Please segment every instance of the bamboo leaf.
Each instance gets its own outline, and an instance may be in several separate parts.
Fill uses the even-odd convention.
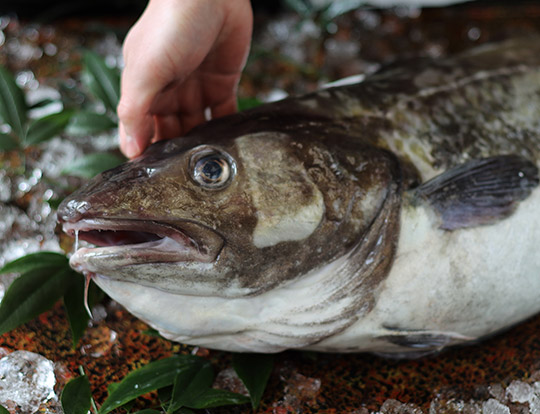
[[[238,111],[242,111],[259,106],[263,104],[259,99],[255,98],[238,98],[237,104],[238,108]]]
[[[32,253],[5,264],[0,270],[0,274],[13,273],[25,273],[40,268],[46,268],[69,269],[68,260],[65,255],[53,252],[38,252],[36,253]]]
[[[160,334],[158,330],[151,328],[141,331],[142,334],[155,337],[162,338],[163,338]]]
[[[188,408],[184,407],[182,407],[182,408],[175,412],[175,414],[194,414],[194,412]]]
[[[10,151],[18,148],[19,146],[18,142],[12,137],[8,134],[0,133],[0,151]]]
[[[248,390],[250,394],[251,401],[253,409],[257,409],[269,378],[273,368],[274,357],[270,354],[251,354],[247,353],[243,354],[238,353],[233,355],[233,367],[236,372]]]
[[[51,308],[57,300],[61,298],[72,277],[72,269],[44,268],[35,268],[23,274],[12,283],[6,293],[0,305],[0,335],[5,333],[31,320],[43,312]]]
[[[339,16],[349,12],[358,8],[365,4],[365,0],[342,0],[338,2],[330,2],[328,6],[322,13],[322,18],[328,21],[332,20]]]
[[[86,76],[83,76],[83,80],[88,88],[96,98],[103,102],[106,108],[115,112],[119,101],[120,91],[120,74],[118,69],[111,68],[106,65],[104,59],[95,53],[87,50],[83,55],[83,61]]]
[[[307,18],[314,14],[316,10],[314,6],[310,0],[285,0],[284,2],[285,6],[291,9],[303,18]]]
[[[91,391],[90,384],[87,377],[84,375],[74,379],[67,383],[61,395],[61,403],[65,414],[87,414],[91,405]]]
[[[112,168],[126,161],[124,158],[110,153],[94,153],[77,160],[62,170],[62,174],[85,178],[90,178],[104,171]]]
[[[66,127],[72,115],[72,111],[64,111],[49,115],[31,122],[24,142],[25,146],[30,145],[34,145],[48,140],[60,134]]]
[[[19,138],[23,136],[24,129],[27,118],[27,106],[23,92],[17,85],[13,76],[8,70],[1,66],[0,67],[0,120],[10,125],[13,131]]]
[[[28,108],[31,109],[35,109],[44,107],[53,103],[57,102],[57,100],[49,98],[45,98],[43,99],[38,101],[33,104]]]
[[[111,119],[110,115],[96,113],[88,111],[81,111],[74,114],[69,123],[65,131],[70,135],[80,136],[89,135],[100,133],[117,127],[117,123]]]
[[[167,414],[172,414],[181,407],[186,406],[190,407],[197,401],[197,397],[202,394],[211,387],[214,378],[213,370],[209,362],[205,361],[198,366],[193,366],[191,369],[178,373],[174,381],[174,385],[169,406],[167,410]]]
[[[56,211],[63,200],[63,198],[52,198],[46,201],[50,206],[53,210],[54,208]]]
[[[249,403],[250,399],[246,396],[225,390],[209,388],[203,393],[196,397],[192,403],[190,403],[189,408],[197,409],[201,409],[217,407],[229,405],[237,405]]]
[[[68,318],[72,335],[72,347],[75,348],[87,328],[90,317],[87,312],[84,304],[85,286],[85,278],[74,271],[72,281],[63,296],[64,304]],[[88,302],[90,309],[97,303],[103,299],[104,293],[92,282],[90,282],[88,297]]]
[[[178,374],[184,371],[193,369],[192,367],[201,365],[201,358],[190,355],[177,355],[150,363],[128,374],[112,391],[99,410],[99,414],[106,414],[136,398],[149,392],[160,388],[172,385]]]
[[[161,414],[162,412],[157,410],[151,409],[145,409],[138,411],[132,414]]]
[[[10,413],[6,408],[1,405],[0,406],[0,414],[10,414]]]

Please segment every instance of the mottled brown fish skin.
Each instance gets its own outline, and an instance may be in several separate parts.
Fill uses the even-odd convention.
[[[540,160],[540,43],[536,37],[511,40],[498,44],[489,44],[458,56],[444,59],[415,59],[408,63],[399,62],[384,68],[358,85],[332,89],[304,97],[304,101],[316,100],[314,106],[334,111],[349,121],[349,127],[361,139],[390,150],[403,160],[421,169],[422,181],[468,160],[506,154],[516,154],[533,161]]]
[[[511,215],[538,185],[540,160],[540,41],[522,39],[480,48],[453,58],[438,60],[424,59],[388,66],[358,84],[326,90],[262,106],[203,124],[183,137],[153,144],[141,157],[97,177],[62,203],[58,218],[66,224],[92,220],[136,220],[179,228],[198,243],[201,250],[220,247],[211,266],[188,263],[142,263],[114,267],[114,260],[94,254],[78,258],[77,265],[117,281],[125,281],[179,295],[237,299],[261,297],[326,268],[333,268],[338,276],[324,280],[327,290],[322,297],[281,317],[278,311],[268,323],[268,333],[261,327],[231,328],[243,347],[246,341],[259,351],[310,346],[345,330],[373,310],[392,268],[400,236],[401,212],[424,203],[441,217],[440,229],[453,230],[495,223]],[[234,176],[224,188],[208,190],[193,180],[192,159],[206,147],[225,154],[234,160]],[[465,335],[417,330],[414,339],[425,338],[426,350],[467,339]],[[505,208],[492,208],[487,219],[477,204],[469,215],[451,209],[469,211],[468,199],[498,204],[504,196]],[[391,334],[379,340],[407,348],[411,338]],[[475,180],[492,174],[488,166],[504,166],[506,154],[513,165],[492,169],[496,177],[483,188]],[[203,333],[224,349],[238,350],[238,343],[220,345],[214,331]],[[416,191],[424,182],[446,173],[426,192]],[[256,340],[265,346],[252,345],[251,331],[263,332]],[[288,329],[300,326],[312,331],[304,336]],[[295,315],[315,315],[297,326]],[[339,350],[341,345],[329,342],[321,350]],[[448,203],[443,192],[460,199],[460,203]],[[169,328],[165,328],[170,337],[186,338]],[[362,349],[362,345],[348,344],[347,351]],[[468,196],[459,198],[456,189],[463,189]],[[205,243],[207,233],[215,234],[213,241]],[[465,178],[458,178],[460,170],[468,171]],[[515,184],[522,187],[520,191],[512,191]],[[506,192],[497,192],[499,184]]]

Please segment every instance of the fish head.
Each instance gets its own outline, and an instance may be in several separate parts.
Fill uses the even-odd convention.
[[[243,167],[236,162],[237,155],[231,142],[223,141],[218,145],[193,143],[186,139],[156,143],[141,157],[100,174],[65,200],[60,207],[58,216],[66,232],[95,245],[95,248],[82,247],[71,257],[71,265],[79,271],[190,294],[207,294],[218,285],[230,284],[220,258],[228,255],[231,249],[237,252],[245,251],[253,218],[249,200],[246,196]]]
[[[139,295],[162,291],[135,313],[147,321],[153,321],[165,312],[158,303],[164,296],[175,298],[218,298],[234,300],[276,296],[269,293],[314,275],[319,278],[319,269],[330,269],[329,263],[342,263],[347,272],[363,274],[358,267],[370,266],[386,244],[380,242],[380,226],[387,222],[388,194],[395,192],[395,182],[387,157],[378,150],[352,147],[344,141],[337,147],[321,139],[313,139],[313,134],[290,133],[286,130],[248,131],[211,138],[208,130],[203,128],[183,137],[155,143],[140,157],[99,175],[63,201],[57,213],[65,231],[96,246],[78,248],[69,261],[77,271],[92,275],[111,296],[121,287],[124,293],[117,296],[120,302],[135,302],[134,291]],[[354,284],[345,277],[333,281],[341,287],[334,289],[328,285],[323,297],[354,292]],[[175,331],[174,324],[183,325],[176,332],[196,329],[177,321],[168,323],[167,331]],[[208,318],[219,319],[227,311],[219,312],[217,307]],[[308,308],[313,299],[307,293],[303,300]],[[229,329],[238,332],[248,328],[239,325]],[[145,316],[147,308],[154,305],[158,308]],[[369,282],[371,295],[364,303],[372,301],[373,287]],[[207,319],[196,326],[211,326]],[[224,349],[237,349],[233,347],[209,345]],[[379,216],[381,224],[373,227]],[[306,286],[320,286],[307,281]],[[271,305],[278,316],[278,306]],[[214,327],[221,324],[212,320]],[[392,256],[383,252],[384,258]]]

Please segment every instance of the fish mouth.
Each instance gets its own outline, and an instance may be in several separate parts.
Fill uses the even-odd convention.
[[[223,238],[214,231],[202,225],[190,222],[180,223],[167,223],[148,220],[128,219],[98,219],[95,218],[63,223],[63,231],[76,238],[76,251],[70,261],[71,266],[76,270],[83,272],[98,270],[93,269],[97,263],[102,263],[107,267],[116,267],[151,263],[192,262],[209,263],[216,260],[224,244]],[[96,246],[92,248],[83,247],[77,248],[78,240],[83,240]]]

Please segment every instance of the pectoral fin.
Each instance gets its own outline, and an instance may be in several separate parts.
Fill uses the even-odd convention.
[[[469,337],[453,332],[419,331],[421,330],[403,331],[397,330],[386,335],[380,336],[379,339],[383,339],[393,344],[406,348],[421,350],[434,350],[441,349],[446,346],[459,343],[474,341],[476,338]]]
[[[502,155],[488,158],[473,160],[457,166],[430,180],[412,191],[413,203],[426,202],[434,209],[441,221],[440,228],[447,230],[452,230],[494,223],[512,214],[519,202],[527,198],[531,192],[539,183],[539,174],[537,165],[522,157],[514,155]]]
[[[391,358],[418,358],[433,354],[450,345],[474,341],[476,338],[465,336],[458,333],[452,332],[424,331],[420,330],[404,330],[389,328],[387,334],[379,336],[378,339],[398,346],[402,348],[402,352],[397,352],[388,353],[382,352],[377,352],[378,355]]]

